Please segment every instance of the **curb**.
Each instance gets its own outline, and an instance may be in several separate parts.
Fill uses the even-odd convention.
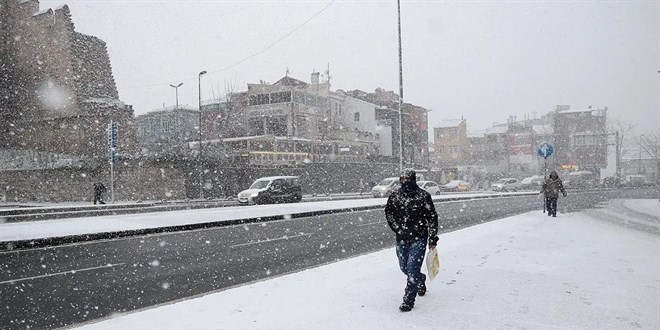
[[[188,231],[245,224],[257,223],[273,221],[317,216],[329,214],[342,213],[381,209],[386,205],[384,204],[365,206],[306,212],[295,213],[288,215],[280,215],[217,221],[191,224],[149,228],[118,231],[74,235],[33,239],[9,241],[0,242],[0,252],[16,250],[50,247],[91,241],[112,239],[163,233]],[[515,193],[503,195],[501,194],[493,195],[462,197],[455,197],[439,199],[434,199],[434,203],[439,203],[465,200],[465,201],[481,199],[506,198],[510,198],[528,196],[534,196],[538,193]]]

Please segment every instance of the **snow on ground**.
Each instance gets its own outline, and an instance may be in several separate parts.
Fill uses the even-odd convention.
[[[334,210],[355,207],[385,205],[387,198],[361,199],[311,202],[288,204],[240,206],[203,209],[120,215],[87,217],[11,223],[3,223],[0,218],[0,242],[87,234],[173,226],[229,220],[282,215],[284,211],[288,214],[292,214],[324,210]],[[433,200],[439,200],[459,197],[464,198],[478,197],[488,195],[483,193],[461,194],[434,196]],[[499,194],[493,192],[492,196],[507,195],[507,193]]]
[[[660,241],[658,236],[596,219],[582,213],[561,214],[556,218],[550,218],[537,211],[484,224],[441,235],[439,245],[442,268],[437,278],[428,284],[429,291],[426,296],[418,298],[415,308],[406,314],[398,311],[406,278],[400,273],[393,248],[331,264],[130,314],[116,316],[101,322],[85,325],[85,329],[396,329],[477,329],[512,328],[555,329],[559,328],[588,329],[660,328]]]
[[[660,219],[660,199],[629,199],[623,201],[624,206],[636,212],[642,213]]]

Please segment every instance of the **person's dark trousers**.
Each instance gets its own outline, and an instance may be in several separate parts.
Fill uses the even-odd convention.
[[[106,204],[102,201],[101,196],[101,194],[95,194],[94,197],[94,203],[96,206],[97,202],[97,201],[101,204]]]
[[[410,303],[414,303],[420,285],[426,281],[426,274],[421,273],[421,267],[423,263],[426,248],[427,240],[423,239],[424,240],[417,240],[407,241],[405,240],[397,241],[396,250],[400,268],[403,273],[407,276],[407,284],[404,295],[404,302]]]
[[[548,216],[556,216],[557,208],[557,198],[546,198],[546,208],[548,211]]]

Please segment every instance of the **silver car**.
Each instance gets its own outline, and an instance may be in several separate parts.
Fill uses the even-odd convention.
[[[518,180],[514,178],[503,178],[491,185],[491,189],[494,191],[500,191],[504,192],[511,191],[515,191],[520,189],[520,184]]]
[[[401,185],[398,177],[392,177],[384,179],[377,185],[372,188],[371,192],[374,197],[388,197],[393,192],[399,189]]]

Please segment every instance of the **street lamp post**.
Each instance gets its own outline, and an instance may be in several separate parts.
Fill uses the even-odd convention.
[[[199,154],[198,158],[199,172],[199,195],[200,199],[203,199],[203,180],[202,182],[203,177],[202,152],[202,119],[201,96],[201,76],[207,73],[207,71],[201,71],[198,75],[198,99],[199,121]]]
[[[182,86],[184,84],[182,83],[177,84],[179,85],[174,85],[170,84],[170,88],[171,87],[175,88],[176,102],[176,110],[178,110],[178,103],[179,105],[178,98],[178,88]]]
[[[400,171],[404,170],[403,169],[403,127],[402,123],[403,99],[403,91],[402,56],[401,33],[401,23],[400,6],[400,2],[401,1],[397,0],[398,18],[398,32],[399,54],[399,86],[400,90],[399,105],[399,153],[400,161],[399,159]]]

